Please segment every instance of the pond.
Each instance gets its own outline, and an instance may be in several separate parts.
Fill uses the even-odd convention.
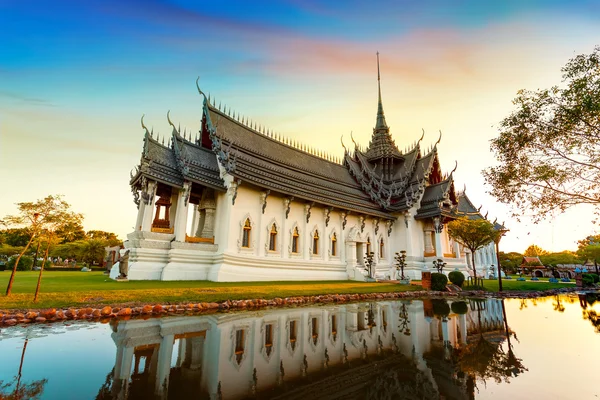
[[[106,324],[82,321],[12,327],[0,330],[0,399],[290,399],[532,399],[592,399],[600,396],[596,375],[600,350],[600,307],[594,294],[526,299],[386,301],[213,314],[113,321]]]

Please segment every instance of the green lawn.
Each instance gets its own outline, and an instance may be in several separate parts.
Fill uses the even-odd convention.
[[[61,307],[106,304],[114,305],[121,304],[175,303],[198,302],[216,302],[225,300],[262,298],[267,299],[278,297],[305,296],[324,294],[345,294],[419,290],[421,286],[415,286],[379,283],[369,283],[350,281],[235,282],[183,281],[144,281],[116,282],[99,272],[54,272],[44,272],[41,293],[38,303],[32,303],[38,272],[17,272],[12,294],[9,298],[0,293],[0,309],[15,309]],[[10,275],[8,271],[0,272],[0,292],[4,293]]]
[[[146,281],[116,282],[99,272],[86,273],[57,271],[45,272],[39,302],[33,304],[32,299],[39,272],[17,272],[12,294],[9,298],[3,295],[10,275],[9,271],[0,272],[0,309],[16,309],[62,307],[89,305],[133,305],[159,303],[214,302],[226,300],[304,296],[327,294],[347,294],[419,290],[421,286],[380,283],[368,283],[352,281],[307,281],[265,282],[220,282],[198,281]],[[542,281],[537,282],[509,280],[503,280],[504,290],[535,291],[574,286],[567,284],[555,284]],[[485,290],[498,291],[498,282],[494,280],[484,280]]]
[[[528,280],[524,281],[517,281],[516,279],[506,280],[502,280],[503,288],[504,291],[535,291],[569,287],[574,287],[574,283],[549,283],[547,277],[544,282],[541,277],[539,281],[532,281]],[[498,292],[499,287],[498,280],[489,280],[485,279],[484,284],[485,290]]]

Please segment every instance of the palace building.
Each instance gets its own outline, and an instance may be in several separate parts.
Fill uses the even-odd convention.
[[[365,280],[365,255],[373,252],[377,278],[396,278],[394,255],[406,250],[408,266],[404,273],[414,279],[420,279],[422,271],[433,267],[432,261],[441,258],[447,263],[447,272],[457,269],[467,274],[470,260],[461,246],[448,237],[443,224],[464,214],[472,218],[484,218],[463,193],[455,192],[452,172],[446,174],[441,170],[437,150],[440,140],[427,150],[420,141],[401,152],[392,137],[384,115],[378,71],[378,100],[376,122],[369,145],[365,149],[355,143],[339,158],[267,130],[210,99],[197,87],[203,100],[200,133],[195,137],[175,127],[167,115],[173,134],[168,144],[161,143],[141,122],[145,133],[141,160],[131,177],[130,184],[138,211],[135,231],[129,234],[125,246],[130,252],[128,279],[240,281],[267,280]],[[485,275],[496,258],[493,244],[476,253],[476,265]]]

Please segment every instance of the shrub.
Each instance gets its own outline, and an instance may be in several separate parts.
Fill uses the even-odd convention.
[[[561,282],[569,282],[571,281],[570,278],[564,277],[562,279],[561,277]]]
[[[463,281],[464,283],[465,278],[462,272],[458,271],[453,271],[449,273],[448,277],[451,282],[459,287],[462,287]]]
[[[450,313],[450,306],[449,306],[447,301],[443,299],[433,299],[432,302],[434,315],[441,317],[447,317]]]
[[[19,261],[19,266],[18,264],[17,270],[22,271],[31,271],[33,263],[33,258],[30,256],[23,255]],[[14,256],[10,257],[6,265],[6,269],[8,270],[12,270],[18,257],[19,256]]]
[[[557,283],[559,282],[557,278],[553,277],[554,278],[549,278],[549,282],[552,283]]]
[[[468,306],[466,302],[462,301],[456,301],[458,302],[453,302],[451,305],[451,309],[453,313],[458,314],[466,314],[468,311]]]
[[[600,281],[600,277],[599,275],[594,273],[590,273],[589,275],[591,275],[593,279],[593,283],[599,283]]]
[[[594,274],[585,273],[583,274],[582,275],[582,280],[583,286],[592,286],[594,283],[594,278],[592,275]]]
[[[446,275],[438,273],[432,273],[431,276],[431,289],[435,291],[445,291],[448,280],[446,276]]]

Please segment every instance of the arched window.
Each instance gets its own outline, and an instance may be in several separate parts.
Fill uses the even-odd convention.
[[[247,218],[243,227],[242,247],[249,248],[250,246],[251,225],[249,218]]]
[[[275,223],[273,223],[270,231],[269,250],[270,251],[276,251],[277,231],[277,229]]]
[[[298,253],[299,251],[299,245],[298,247],[299,241],[299,236],[298,229],[299,228],[295,227],[292,234],[292,253]]]
[[[371,253],[371,243],[370,238],[367,238],[366,247],[366,253],[367,255]]]
[[[331,240],[331,255],[333,256],[337,256],[337,240],[336,233],[333,233]]]
[[[318,230],[316,230],[314,231],[313,240],[313,254],[316,255],[318,254],[319,236]]]
[[[380,239],[379,248],[379,258],[384,258],[384,242],[383,238]]]

